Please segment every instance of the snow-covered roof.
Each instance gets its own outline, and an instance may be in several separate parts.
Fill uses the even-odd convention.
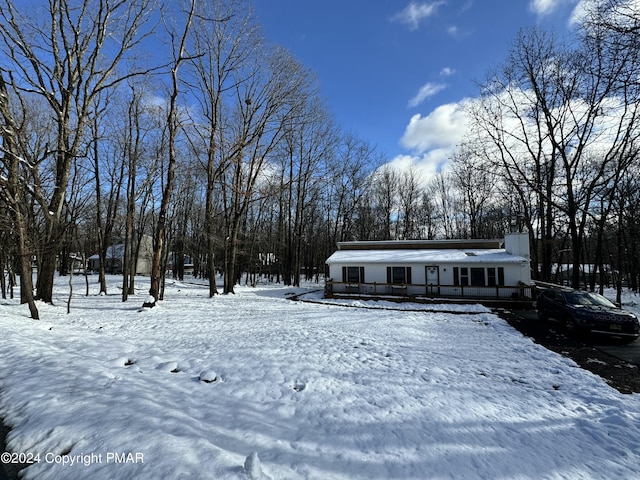
[[[461,249],[410,249],[378,250],[372,249],[370,250],[338,250],[326,260],[326,264],[345,264],[350,263],[354,264],[381,263],[387,264],[394,263],[481,263],[520,263],[528,261],[523,257],[509,254],[503,249],[477,249],[473,250]]]
[[[337,245],[338,250],[389,250],[412,249],[431,249],[435,250],[450,249],[501,249],[504,245],[504,241],[499,239],[444,239],[440,240],[398,240],[376,241],[358,241],[338,242]]]

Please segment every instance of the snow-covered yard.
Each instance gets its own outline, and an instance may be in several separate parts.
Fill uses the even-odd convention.
[[[109,296],[86,296],[79,277],[70,315],[66,315],[66,279],[60,280],[58,305],[39,305],[42,321],[30,321],[27,309],[15,300],[0,300],[0,412],[10,427],[9,449],[40,460],[25,471],[25,478],[38,479],[415,479],[636,479],[640,477],[640,396],[620,394],[596,376],[579,368],[571,361],[538,346],[482,307],[474,306],[455,313],[429,312],[427,305],[405,305],[395,310],[353,307],[399,307],[358,301],[329,306],[311,286],[303,297],[320,303],[292,302],[286,296],[306,290],[278,286],[240,287],[236,294],[209,299],[203,286],[169,282],[165,301],[152,310],[139,311],[148,286],[139,278],[140,295],[122,304],[114,276]]]

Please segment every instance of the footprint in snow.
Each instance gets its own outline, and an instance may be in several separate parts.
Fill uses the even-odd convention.
[[[218,377],[215,371],[211,370],[203,370],[199,375],[199,380],[205,383],[213,383],[217,381],[218,381]]]
[[[177,373],[180,371],[178,367],[178,363],[174,361],[169,361],[171,362],[165,362],[160,364],[155,368],[158,370],[164,371],[172,373]]]

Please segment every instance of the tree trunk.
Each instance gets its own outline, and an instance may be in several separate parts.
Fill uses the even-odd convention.
[[[135,264],[132,260],[133,226],[135,211],[135,189],[136,159],[133,157],[129,157],[129,173],[127,189],[127,204],[125,226],[125,233],[123,259],[122,302],[128,301],[128,296],[130,292],[130,284],[135,273]]]
[[[20,268],[21,294],[21,304],[27,303],[32,319],[39,320],[39,313],[35,301],[33,290],[33,285],[31,261],[31,257],[26,246],[26,228],[22,213],[18,212],[16,216],[16,224],[18,229]]]
[[[28,234],[22,209],[25,204],[23,196],[26,187],[19,182],[21,178],[18,152],[13,138],[17,134],[8,101],[9,97],[2,72],[0,72],[0,112],[5,124],[2,135],[5,164],[7,168],[6,194],[15,223],[18,239],[18,251],[20,271],[21,293],[21,304],[27,303],[32,319],[39,319],[39,313],[35,303],[33,288],[31,261],[31,253],[27,245]]]
[[[226,240],[225,257],[225,264],[223,284],[223,294],[235,293],[234,288],[238,274],[237,269],[238,236],[239,224],[240,224],[238,216],[233,221],[233,223],[228,231],[229,235]]]
[[[53,290],[53,286],[56,270],[56,263],[59,250],[59,241],[55,240],[55,234],[47,237],[41,248],[41,258],[39,264],[37,278],[37,294],[36,298],[46,303],[53,303],[53,299],[52,294]],[[55,231],[59,228],[58,222],[54,220],[54,225],[51,229]]]
[[[214,223],[213,216],[213,179],[209,177],[208,182],[206,197],[205,217],[206,247],[206,266],[207,276],[209,283],[209,296],[210,298],[218,294],[216,280],[215,257]]]
[[[178,50],[171,73],[171,88],[169,110],[167,119],[168,127],[168,145],[169,155],[165,188],[163,192],[155,234],[151,272],[151,284],[149,292],[151,298],[142,306],[153,307],[159,299],[161,290],[161,277],[166,273],[162,271],[164,242],[167,225],[167,217],[174,184],[176,157],[175,145],[179,125],[177,100],[179,95],[178,72],[180,65],[185,59],[184,54],[187,37],[194,14],[195,0],[191,0],[190,11],[183,31]]]

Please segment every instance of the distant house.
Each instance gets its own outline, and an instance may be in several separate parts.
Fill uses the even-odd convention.
[[[146,235],[141,238],[140,250],[136,266],[136,275],[151,275],[151,266],[153,255],[152,237]],[[125,247],[124,243],[119,243],[108,247],[106,258],[105,272],[109,274],[119,274],[123,273],[123,269],[124,253]],[[100,268],[100,259],[98,253],[89,257],[88,266],[89,270],[96,271]]]
[[[484,298],[508,299],[531,297],[531,282],[529,240],[528,233],[510,233],[502,240],[466,240],[339,242],[337,251],[326,260],[328,274],[325,286],[325,297],[335,297],[344,295],[375,296],[396,295],[413,297]]]
[[[195,266],[192,259],[191,255],[182,255],[183,268],[182,273],[185,275],[194,275],[195,270]],[[179,263],[175,261],[175,256],[174,252],[169,252],[169,262],[170,268],[176,276],[178,269]]]

